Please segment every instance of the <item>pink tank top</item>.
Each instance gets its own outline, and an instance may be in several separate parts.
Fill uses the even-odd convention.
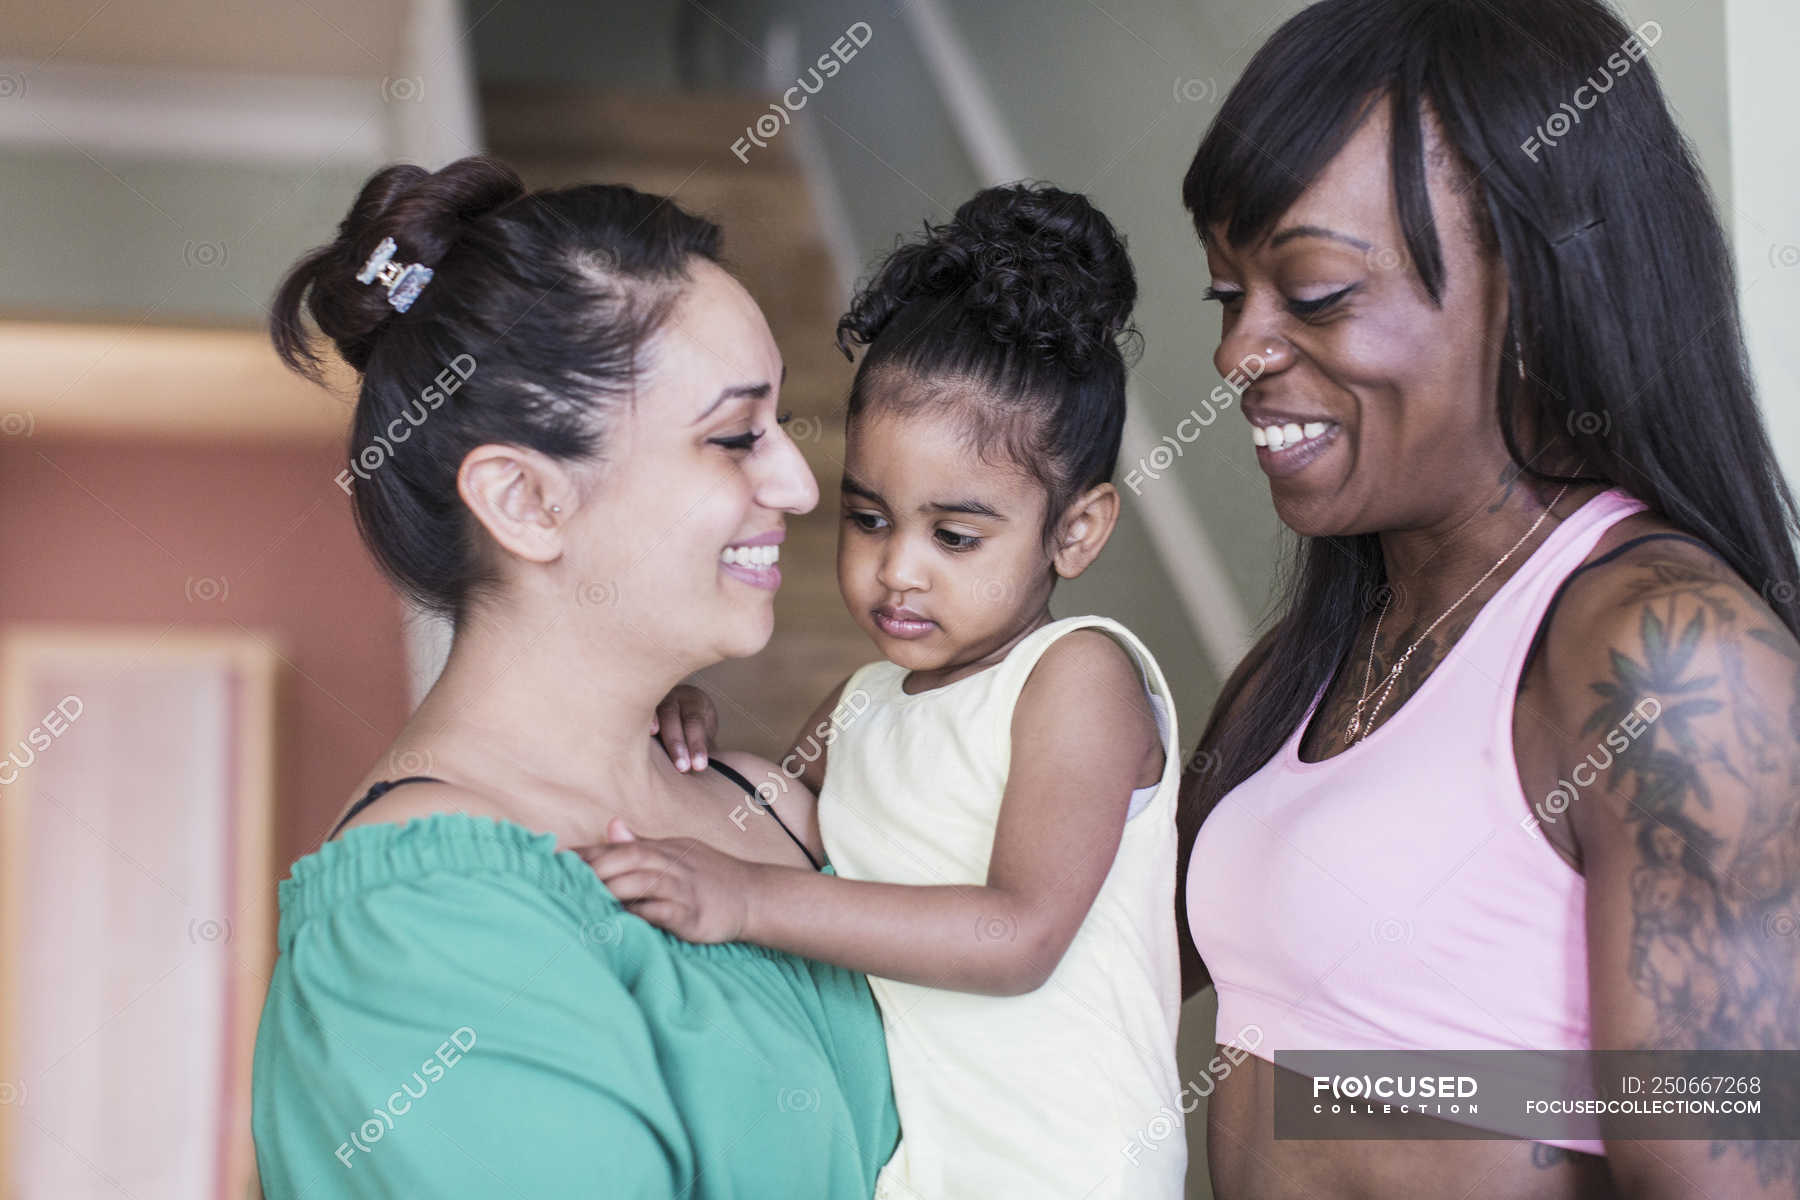
[[[1298,748],[1320,699],[1268,763],[1222,798],[1197,835],[1186,882],[1189,932],[1215,981],[1218,997],[1217,1042],[1247,1044],[1265,1059],[1283,1049],[1577,1050],[1590,1048],[1584,877],[1562,860],[1532,822],[1533,810],[1518,781],[1511,730],[1518,677],[1543,616],[1562,581],[1580,565],[1609,526],[1647,506],[1617,489],[1598,494],[1559,525],[1490,599],[1418,691],[1362,742],[1320,763],[1301,761]],[[1603,1154],[1600,1142],[1554,1143]]]

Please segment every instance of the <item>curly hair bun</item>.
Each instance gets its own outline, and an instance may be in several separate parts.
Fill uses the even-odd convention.
[[[290,316],[275,323],[272,331],[277,351],[291,367],[317,378],[317,357],[297,319],[301,298],[319,329],[358,372],[365,370],[377,332],[395,312],[381,286],[359,284],[355,277],[383,237],[393,237],[398,247],[395,262],[419,262],[435,268],[470,224],[527,193],[516,171],[496,158],[480,155],[462,158],[435,172],[410,164],[397,164],[378,171],[366,182],[347,216],[340,223],[336,240],[306,256],[290,272],[277,295],[273,310]],[[429,286],[420,305],[429,301]]]
[[[837,328],[840,347],[871,344],[899,310],[916,301],[957,297],[968,319],[997,342],[1018,345],[1079,375],[1133,332],[1128,323],[1138,290],[1123,237],[1084,195],[1041,184],[1014,184],[984,189],[959,207],[950,223],[926,227],[924,239],[899,247],[857,298]]]

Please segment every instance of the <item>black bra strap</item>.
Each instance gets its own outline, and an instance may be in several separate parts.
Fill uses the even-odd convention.
[[[1521,671],[1521,677],[1529,669],[1547,635],[1551,619],[1568,586],[1582,573],[1604,564],[1640,544],[1658,539],[1672,539],[1688,541],[1717,556],[1717,552],[1704,542],[1685,534],[1672,532],[1654,532],[1630,539],[1594,560],[1579,566],[1566,577],[1553,595],[1526,656]]]
[[[346,814],[325,840],[329,841],[341,831],[345,824],[392,788],[411,782],[442,782],[434,777],[418,775],[405,777],[397,780],[376,782],[364,796],[355,802]]]
[[[775,819],[782,829],[802,852],[815,870],[823,870],[822,866],[807,847],[780,818],[770,803],[764,801],[755,787],[743,775],[714,757],[709,757],[708,764],[748,793],[757,807]]]
[[[709,758],[709,765],[750,794],[757,808],[771,816],[802,852],[815,870],[821,870],[822,866],[807,847],[781,819],[770,804],[764,802],[754,786],[742,774],[715,758]],[[434,777],[417,775],[390,781],[380,781],[371,786],[367,793],[355,802],[325,840],[329,841],[336,836],[351,819],[393,788],[411,782],[443,782]]]

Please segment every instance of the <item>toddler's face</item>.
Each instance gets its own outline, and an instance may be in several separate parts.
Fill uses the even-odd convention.
[[[1041,484],[1018,467],[982,460],[952,416],[940,411],[896,412],[877,403],[853,420],[848,431],[837,565],[840,590],[852,615],[889,661],[932,676],[929,685],[944,683],[997,661],[1015,642],[1048,619],[1047,602],[1055,578],[1041,538],[1047,498]]]

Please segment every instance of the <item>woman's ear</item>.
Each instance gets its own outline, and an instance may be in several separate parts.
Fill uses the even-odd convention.
[[[1115,528],[1120,510],[1120,500],[1116,489],[1110,482],[1097,485],[1077,497],[1066,507],[1059,523],[1052,555],[1052,563],[1060,578],[1074,578],[1082,574],[1100,553]]]
[[[575,507],[577,491],[569,471],[554,459],[528,448],[506,444],[483,444],[467,452],[457,475],[458,492],[466,506],[497,544],[518,557],[531,562],[548,563],[561,557],[564,547],[564,530]]]

